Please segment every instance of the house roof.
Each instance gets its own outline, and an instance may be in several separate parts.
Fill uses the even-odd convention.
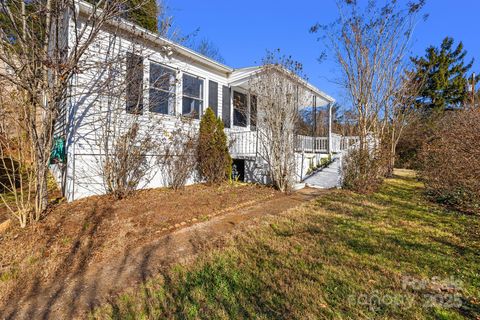
[[[139,37],[149,40],[163,48],[168,47],[173,48],[175,52],[213,69],[219,72],[225,73],[229,80],[231,85],[239,85],[246,82],[251,76],[257,72],[261,72],[263,68],[262,66],[258,66],[236,69],[232,68],[199,53],[191,49],[174,42],[127,20],[123,19],[118,19],[110,23],[126,32],[131,33]],[[326,103],[332,103],[335,101],[333,98],[317,88],[310,83],[298,77],[297,80],[314,93],[324,99]],[[82,0],[78,0],[76,5],[80,14],[88,15],[92,13],[94,8],[93,5]],[[289,71],[285,69],[283,71],[288,73]]]
[[[176,52],[180,54],[212,68],[218,71],[223,72],[228,74],[233,72],[234,69],[196,52],[193,50],[165,38],[138,25],[124,19],[117,19],[109,23],[119,28],[124,31],[153,42],[161,47],[169,47],[174,48]],[[94,9],[93,4],[80,0],[77,3],[78,10],[81,14],[88,15],[92,13]]]
[[[265,68],[262,66],[254,66],[245,68],[237,69],[230,75],[230,85],[235,86],[241,86],[247,84],[252,75],[262,72]],[[290,71],[280,66],[276,66],[280,72],[282,72],[294,78],[299,83],[314,94],[324,100],[325,103],[332,103],[336,100],[330,96],[317,88],[307,81],[298,76],[294,74]]]

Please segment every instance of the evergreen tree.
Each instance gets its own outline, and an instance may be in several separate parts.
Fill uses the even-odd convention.
[[[154,32],[158,32],[158,8],[156,0],[126,0],[124,5],[126,12],[123,17],[131,22],[137,24],[142,27],[150,31]],[[87,2],[94,4],[98,3],[98,0],[87,0]]]
[[[199,138],[198,142],[197,153],[198,170],[201,178],[208,183],[218,183],[231,177],[231,172],[232,160],[228,151],[227,139],[221,119],[215,117],[213,110],[208,107],[200,122]]]
[[[156,0],[130,0],[127,2],[130,9],[127,19],[150,31],[154,32],[158,32],[158,18],[157,20],[158,13]]]
[[[432,46],[426,49],[426,55],[423,57],[416,57],[411,59],[415,66],[413,81],[425,82],[417,100],[417,106],[424,111],[442,111],[449,108],[457,108],[463,104],[468,97],[467,78],[467,72],[471,69],[473,62],[473,58],[469,63],[465,64],[464,59],[467,53],[461,42],[453,49],[454,40],[449,37],[445,37],[439,49]]]

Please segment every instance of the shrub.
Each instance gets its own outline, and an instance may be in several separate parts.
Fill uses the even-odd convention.
[[[121,199],[126,197],[136,190],[141,181],[145,178],[152,169],[153,165],[148,162],[146,154],[155,154],[157,144],[149,134],[143,136],[140,132],[140,127],[139,122],[134,121],[124,133],[110,141],[111,150],[106,154],[102,169],[102,173],[107,192],[116,198]]]
[[[349,151],[348,155],[343,158],[342,167],[342,184],[343,188],[362,193],[368,193],[376,191],[382,183],[385,171],[385,162],[382,158],[382,152],[369,150],[367,149],[354,148]]]
[[[231,177],[232,160],[228,151],[227,139],[221,119],[216,118],[212,108],[207,108],[207,109],[201,120],[199,134],[197,150],[197,157],[198,173],[203,180],[208,183],[218,183]]]
[[[412,118],[401,134],[396,148],[396,159],[395,166],[399,168],[403,168],[417,170],[421,169],[422,162],[420,153],[422,149],[423,144],[431,138],[435,129],[438,125],[440,114],[434,113],[423,114],[419,113]]]
[[[480,127],[480,110],[466,110],[462,111],[449,112],[441,119],[430,140],[425,143],[421,151],[422,165],[420,175],[426,186],[428,193],[438,201],[466,212],[475,213],[480,213],[480,141],[479,137]]]
[[[164,145],[164,151],[161,159],[164,169],[164,183],[175,190],[183,188],[187,182],[188,178],[192,176],[196,162],[195,155],[197,140],[196,130],[192,127],[191,119],[187,117],[182,117],[176,124],[176,128],[171,132],[168,133],[167,141]]]

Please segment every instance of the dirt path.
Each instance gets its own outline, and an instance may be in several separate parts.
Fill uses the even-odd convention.
[[[94,307],[107,300],[126,289],[141,283],[151,276],[156,274],[158,270],[172,263],[184,262],[191,259],[208,248],[214,246],[221,246],[223,237],[252,224],[260,218],[269,215],[274,215],[297,206],[302,203],[318,196],[325,191],[307,188],[288,196],[277,197],[251,206],[214,217],[207,221],[198,223],[175,230],[139,247],[125,251],[113,260],[107,261],[102,264],[90,265],[86,262],[81,266],[76,265],[74,270],[80,270],[70,274],[67,278],[54,277],[47,283],[35,282],[21,294],[21,298],[11,302],[0,307],[0,318],[11,319],[61,319],[84,318],[86,313]]]

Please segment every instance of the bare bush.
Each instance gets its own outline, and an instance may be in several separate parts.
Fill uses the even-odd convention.
[[[21,95],[14,91],[3,94],[0,101],[1,105],[0,134],[0,197],[3,203],[7,208],[9,212],[19,223],[21,227],[25,227],[32,216],[36,191],[36,177],[34,167],[35,158],[31,146],[29,137],[25,133],[25,129],[26,125],[24,115],[18,112],[18,105],[25,103]]]
[[[164,173],[164,184],[176,190],[184,187],[189,179],[194,173],[196,162],[195,154],[197,146],[197,137],[198,131],[193,127],[191,119],[186,117],[182,117],[177,120],[176,130],[166,133],[166,140],[160,162],[162,165]]]
[[[474,110],[453,111],[445,115],[435,130],[431,139],[425,143],[421,151],[422,167],[420,175],[426,186],[428,193],[438,201],[457,208],[466,212],[480,213],[480,140],[478,136],[480,129],[480,111]]]
[[[143,85],[144,65],[143,60],[149,56],[135,45],[125,52],[117,43],[118,37],[113,34],[110,40],[112,49],[106,53],[106,60],[109,64],[102,65],[103,69],[97,71],[102,75],[98,77],[94,94],[90,93],[92,97],[92,104],[95,108],[93,126],[95,134],[95,145],[93,149],[101,160],[98,175],[102,177],[106,192],[119,199],[127,196],[137,189],[143,187],[152,179],[154,169],[159,163],[162,146],[165,142],[164,128],[161,116],[152,112],[144,113],[144,100],[145,90]],[[166,94],[168,96],[149,100],[152,106],[167,102],[172,95]],[[163,75],[159,77],[158,86],[169,86],[170,78]],[[99,168],[90,168],[94,170]]]
[[[377,146],[365,149],[360,148],[356,145],[352,145],[345,157],[342,158],[342,186],[347,189],[362,193],[368,193],[376,191],[381,185],[386,172],[387,152],[383,151]],[[370,141],[370,145],[373,145],[374,141]]]
[[[396,147],[396,167],[408,169],[419,170],[421,167],[421,162],[420,158],[421,154],[421,147],[426,140],[432,135],[432,130],[435,126],[435,124],[438,120],[438,116],[436,115],[427,120],[421,113],[415,112],[407,124],[403,132],[399,137],[398,143]]]
[[[123,198],[129,195],[132,191],[136,190],[141,180],[145,178],[150,168],[149,162],[146,156],[154,149],[156,148],[156,144],[150,136],[142,137],[139,131],[139,126],[138,122],[133,122],[126,132],[113,141],[107,154],[103,166],[103,176],[106,186],[107,192],[113,195],[117,198]]]

